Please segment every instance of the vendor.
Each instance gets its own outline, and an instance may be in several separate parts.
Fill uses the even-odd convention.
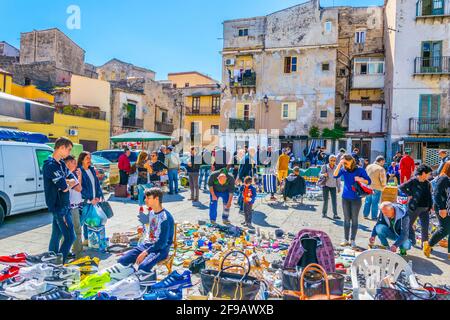
[[[410,250],[412,245],[409,239],[409,225],[410,221],[409,216],[403,206],[398,204],[394,204],[389,202],[383,202],[380,206],[380,210],[382,214],[379,214],[378,220],[372,232],[372,235],[369,241],[372,246],[375,242],[377,236],[378,237],[382,245],[387,248],[389,247],[388,239],[395,240],[394,244],[390,248],[390,250],[395,253],[400,249],[400,255],[406,255],[407,250]]]
[[[166,175],[168,169],[166,165],[158,159],[158,153],[155,151],[151,153],[149,166],[148,171],[150,175],[150,181],[153,182],[158,182],[161,180],[161,176]]]
[[[225,170],[213,172],[209,178],[208,184],[210,192],[210,206],[209,210],[210,220],[212,224],[216,224],[217,215],[218,199],[222,198],[224,206],[224,212],[223,210],[222,220],[224,224],[230,224],[229,219],[229,214],[232,203],[234,193],[235,185],[235,181],[234,177]]]

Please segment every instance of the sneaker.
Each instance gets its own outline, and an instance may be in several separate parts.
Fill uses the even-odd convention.
[[[63,263],[63,258],[62,254],[59,253],[57,254],[53,252],[48,252],[39,255],[31,256],[33,255],[28,255],[26,256],[26,260],[28,264],[39,264],[43,263],[55,265],[62,265]]]
[[[143,270],[139,270],[135,273],[138,278],[141,286],[148,287],[153,285],[156,284],[157,280],[157,275],[155,271],[150,272],[150,273],[142,271]]]
[[[244,220],[243,222],[241,222],[242,227],[243,226],[247,226],[247,224]]]
[[[70,293],[59,288],[54,288],[50,290],[41,294],[36,295],[31,297],[31,300],[43,301],[58,300],[72,300],[76,299],[76,294],[72,293]]]
[[[112,281],[117,282],[123,280],[127,278],[136,272],[133,266],[123,266],[122,264],[118,263],[104,270],[102,273],[106,272],[110,274],[111,280]]]
[[[183,298],[183,294],[182,289],[177,289],[179,290],[166,290],[152,291],[148,293],[143,296],[143,300],[172,300],[170,301],[178,300],[182,300]]]
[[[230,225],[231,223],[229,220],[225,219],[223,221],[224,226],[225,225]]]
[[[100,263],[100,259],[95,257],[94,258],[90,258],[89,256],[82,258],[67,264],[65,265],[68,266],[76,266],[80,267],[89,266],[93,266],[98,267],[99,263]]]
[[[170,274],[170,275],[160,282],[152,286],[148,289],[152,291],[164,289],[169,290],[174,290],[182,288],[189,288],[193,286],[191,280],[191,273],[190,271],[186,271],[182,274],[181,275],[176,271]]]
[[[333,218],[335,220],[340,220],[341,219],[338,215],[334,215]]]
[[[45,282],[41,282],[35,279],[27,281],[23,281],[19,283],[5,288],[4,294],[10,297],[15,298],[21,300],[29,300],[33,296],[41,294],[47,291],[47,285]]]
[[[110,296],[113,296],[120,300],[133,300],[141,298],[143,294],[140,288],[140,283],[138,277],[134,276],[131,276],[116,283],[112,285],[101,291],[102,293],[106,293]]]
[[[99,300],[103,301],[110,300],[118,300],[118,298],[114,296],[110,296],[110,295],[104,292],[101,292],[97,293],[96,297],[90,300]]]
[[[144,208],[141,206],[139,210],[139,213],[144,213]]]
[[[356,241],[352,240],[351,243],[351,248],[358,248],[357,243],[356,245]]]
[[[24,253],[19,253],[19,254],[8,256],[0,256],[0,264],[11,266],[21,267],[28,266],[27,261],[26,262],[27,255]]]
[[[327,214],[325,213],[323,213],[322,216],[322,218],[327,218]]]
[[[19,272],[20,268],[15,266],[12,266],[5,269],[1,272],[0,273],[0,284],[5,281],[13,278],[17,276]]]
[[[106,285],[111,282],[111,278],[109,273],[105,273],[101,275],[96,274],[90,275],[85,278],[79,284],[69,287],[69,292],[78,291],[83,295],[83,298],[85,298],[96,295],[100,291],[104,290]]]
[[[19,270],[19,274],[18,274],[21,278],[29,280],[31,279],[35,279],[42,280],[52,275],[53,273],[54,268],[49,266],[45,264],[39,264],[29,267],[24,267]]]
[[[211,225],[217,225],[217,222],[212,220],[210,222]]]
[[[429,244],[429,242],[423,242],[423,250],[424,254],[427,258],[431,258],[430,257],[432,251],[432,247]]]
[[[247,227],[252,230],[256,229],[255,228],[252,224],[248,224]]]
[[[346,247],[350,246],[350,242],[346,240],[344,241],[339,245],[342,247]]]
[[[62,267],[54,270],[52,275],[44,279],[47,283],[57,286],[64,287],[70,287],[79,283],[81,279],[81,274],[79,270],[75,267]]]

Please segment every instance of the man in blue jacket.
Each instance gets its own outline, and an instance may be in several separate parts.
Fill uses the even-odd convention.
[[[66,166],[63,160],[69,156],[73,146],[73,144],[69,139],[62,137],[55,142],[54,152],[52,156],[44,162],[43,169],[43,178],[46,203],[50,212],[53,214],[52,232],[49,247],[49,251],[63,254],[63,263],[66,263],[71,247],[76,237],[70,210],[70,201],[69,190],[77,186],[77,181],[75,177]],[[65,238],[63,242],[60,246],[61,237]]]
[[[412,244],[409,238],[409,226],[410,220],[406,210],[402,205],[388,202],[383,202],[380,206],[380,210],[382,214],[380,214],[377,223],[372,231],[372,235],[369,242],[372,246],[375,242],[377,236],[378,237],[382,245],[388,248],[389,246],[388,239],[396,241],[390,246],[390,250],[395,253],[400,249],[400,254],[405,256],[407,251],[411,249]]]

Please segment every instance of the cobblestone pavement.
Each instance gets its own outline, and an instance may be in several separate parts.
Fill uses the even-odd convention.
[[[314,202],[306,200],[304,204],[290,203],[286,206],[282,204],[274,205],[267,204],[264,200],[257,200],[254,209],[254,225],[262,230],[273,230],[280,228],[287,232],[292,232],[296,233],[303,228],[314,228],[328,233],[336,246],[343,240],[343,222],[321,218],[322,202]],[[31,254],[37,254],[47,250],[51,229],[51,214],[45,211],[41,211],[7,218],[4,224],[0,228],[0,255],[7,255],[22,252],[27,252]],[[431,259],[426,259],[418,249],[414,249],[409,252],[407,259],[412,261],[413,269],[418,275],[422,283],[428,282],[436,284],[450,284],[450,263],[447,259],[446,249],[438,248]],[[177,222],[181,223],[186,221],[196,223],[199,219],[208,221],[208,210],[209,194],[203,193],[200,198],[201,203],[193,205],[188,199],[190,193],[185,191],[178,196],[165,196],[165,208],[171,212]],[[135,231],[138,225],[138,208],[136,203],[130,200],[122,201],[110,198],[115,214],[114,218],[107,223],[107,236],[111,236],[115,232]],[[374,222],[366,220],[361,216],[357,241],[358,246],[366,247]],[[101,268],[115,263],[117,257],[113,255],[96,253],[102,260]],[[232,210],[230,219],[233,224],[239,225],[243,217],[238,214],[238,210],[235,206]],[[86,254],[93,254],[91,251]]]

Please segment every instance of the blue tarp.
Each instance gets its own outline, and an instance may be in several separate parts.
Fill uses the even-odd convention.
[[[0,140],[10,140],[20,142],[35,143],[39,143],[43,144],[49,142],[49,140],[47,136],[43,134],[37,133],[33,133],[29,132],[21,131],[6,129],[0,129]]]

